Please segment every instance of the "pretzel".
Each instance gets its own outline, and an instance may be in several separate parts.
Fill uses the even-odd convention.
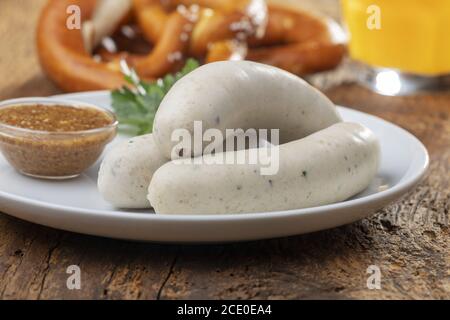
[[[80,30],[69,30],[66,26],[67,17],[66,13],[67,7],[74,1],[62,0],[55,0],[48,2],[42,12],[37,30],[37,44],[40,61],[43,68],[47,73],[63,90],[70,91],[76,91],[93,90],[99,88],[116,87],[120,86],[124,83],[123,77],[119,72],[112,70],[105,64],[97,64],[85,50],[83,39]],[[83,8],[83,14],[90,16],[94,8],[94,2],[87,0],[81,0],[77,3]],[[65,63],[60,63],[62,59]]]
[[[78,91],[112,89],[124,85],[123,76],[120,71],[120,63],[123,59],[145,80],[152,80],[178,70],[189,55],[205,62],[224,60],[253,60],[274,65],[300,75],[333,68],[341,61],[345,51],[343,46],[332,42],[327,25],[320,19],[306,13],[265,4],[264,0],[64,0],[49,0],[40,17],[37,33],[37,44],[40,61],[43,68],[53,81],[65,91]],[[126,52],[110,52],[105,49],[94,51],[103,35],[96,32],[94,23],[99,16],[115,17],[114,21],[105,21],[109,24],[100,28],[108,37],[116,29],[129,21],[136,22],[145,38],[153,47],[147,55]],[[69,30],[66,26],[67,15],[66,10],[69,5],[77,5],[82,10],[83,29]],[[117,1],[129,2],[129,9],[120,20],[120,12],[98,14],[97,10],[105,10],[111,3],[126,11],[126,5]]]
[[[165,25],[164,30],[159,39],[151,54],[143,58],[136,58],[133,64],[139,75],[145,78],[160,77],[173,71],[175,66],[181,67],[183,59],[189,48],[189,43],[188,41],[191,28],[185,28],[192,23],[185,16],[177,12],[174,12],[169,16]]]
[[[159,0],[133,0],[133,11],[139,25],[146,37],[150,42],[155,43],[163,32],[166,23],[168,19],[168,15],[165,9],[161,4]]]
[[[68,6],[73,5],[79,6],[84,19],[91,17],[96,7],[97,0],[49,0],[42,12],[37,29],[37,44],[40,61],[43,68],[56,84],[66,91],[79,91],[96,90],[116,88],[124,85],[123,75],[120,73],[119,60],[124,59],[146,80],[153,80],[177,69],[182,63],[178,56],[183,56],[188,48],[188,42],[173,36],[181,34],[182,30],[187,33],[185,26],[191,23],[187,18],[178,12],[171,13],[167,18],[163,31],[150,54],[146,56],[141,56],[130,54],[112,55],[110,61],[95,61],[86,49],[80,29],[71,29],[66,28],[67,15],[66,11]],[[170,59],[172,53],[178,55]]]
[[[238,42],[228,40],[216,43],[212,45],[206,58],[207,63],[226,60],[250,60],[275,66],[298,75],[304,75],[316,72],[324,71],[332,68],[339,64],[345,52],[345,47],[341,44],[335,44],[327,42],[319,42],[313,41],[297,44],[264,48],[249,49]]]

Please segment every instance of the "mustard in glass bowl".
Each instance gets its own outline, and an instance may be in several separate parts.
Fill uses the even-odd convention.
[[[98,160],[107,144],[116,136],[118,123],[114,113],[91,104],[47,98],[24,98],[5,101],[0,104],[0,149],[7,161],[21,173],[31,177],[49,179],[66,179],[76,177],[92,165]]]

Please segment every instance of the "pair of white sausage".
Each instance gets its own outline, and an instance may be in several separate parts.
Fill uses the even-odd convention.
[[[366,188],[376,173],[378,167],[379,149],[377,140],[369,130],[358,124],[343,123],[333,104],[322,94],[294,75],[273,67],[248,61],[232,62],[228,61],[204,65],[178,81],[166,96],[159,108],[154,123],[154,134],[135,138],[135,149],[122,145],[113,150],[105,159],[99,174],[99,189],[103,196],[115,206],[132,208],[153,206],[158,214],[216,214],[266,211],[292,209],[322,205],[344,200]],[[225,133],[225,129],[279,129],[282,144],[279,148],[279,172],[272,176],[261,176],[259,170],[260,164],[237,165],[178,164],[168,162],[176,142],[171,139],[173,130],[183,128],[193,133],[193,124],[195,120],[203,122],[203,129],[216,128]],[[200,155],[203,150],[183,150],[184,155]],[[129,163],[113,175],[114,163]],[[142,190],[141,185],[149,185],[148,194]],[[256,150],[242,150],[234,153],[250,153]]]

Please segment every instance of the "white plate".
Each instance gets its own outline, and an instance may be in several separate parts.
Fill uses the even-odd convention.
[[[374,131],[380,140],[382,155],[381,166],[376,178],[367,190],[347,201],[325,206],[296,210],[235,215],[208,215],[204,216],[184,215],[163,216],[144,211],[118,211],[103,201],[96,188],[98,164],[77,179],[60,182],[38,180],[22,176],[7,164],[4,158],[0,155],[0,210],[16,217],[39,224],[70,231],[93,235],[132,240],[166,242],[218,242],[250,240],[295,235],[335,227],[353,222],[366,217],[400,197],[420,181],[428,166],[428,155],[426,149],[414,136],[402,129],[379,118],[343,107],[338,108],[345,120],[362,123]],[[92,103],[109,108],[110,102],[108,92],[92,92],[59,96],[69,99]],[[127,137],[119,136],[115,142]]]

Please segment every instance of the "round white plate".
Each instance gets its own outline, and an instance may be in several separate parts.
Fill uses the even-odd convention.
[[[427,151],[420,141],[404,130],[379,118],[343,107],[338,108],[345,120],[362,123],[374,131],[380,140],[382,155],[381,165],[378,174],[369,188],[360,194],[344,202],[319,207],[295,210],[234,215],[175,215],[171,216],[157,215],[150,211],[119,211],[103,201],[96,188],[98,164],[80,177],[73,180],[55,182],[34,179],[19,175],[0,154],[0,211],[24,220],[51,227],[86,234],[131,240],[165,242],[216,242],[239,241],[279,237],[300,234],[344,225],[368,216],[401,196],[419,182],[426,171],[429,162]],[[108,92],[93,92],[59,96],[64,98],[86,102],[109,108],[110,102]],[[126,138],[120,135],[113,143]]]

